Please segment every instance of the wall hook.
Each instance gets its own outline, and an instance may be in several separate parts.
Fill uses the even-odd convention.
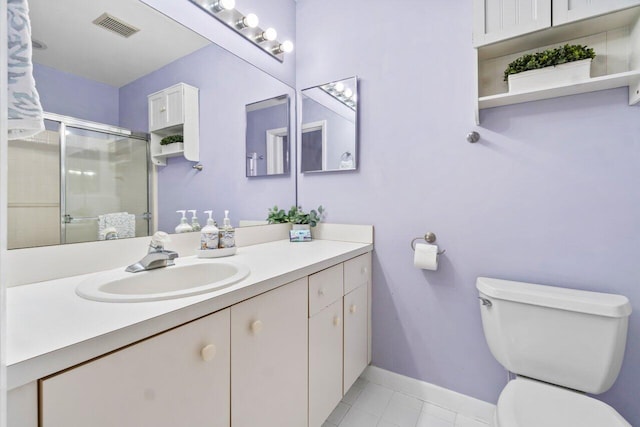
[[[468,133],[466,137],[466,140],[470,143],[475,143],[479,141],[480,139],[481,138],[479,133],[475,131],[471,131],[473,132]]]

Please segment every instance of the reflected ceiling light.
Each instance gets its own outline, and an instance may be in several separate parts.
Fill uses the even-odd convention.
[[[346,88],[343,93],[343,95],[347,98],[351,98],[353,96],[353,92],[352,89],[348,88]]]
[[[351,101],[356,102],[357,102],[357,94],[354,93],[351,97]]]
[[[235,8],[235,0],[215,0],[211,5],[211,9],[215,12],[220,12],[224,10],[231,10]]]
[[[277,31],[273,28],[267,28],[267,29],[258,35],[256,39],[257,42],[272,41],[276,40],[277,36]]]
[[[216,19],[261,50],[280,62],[284,62],[285,55],[293,50],[294,46],[291,41],[282,41],[277,40],[278,34],[274,28],[261,28],[257,14],[251,13],[245,14],[236,8],[237,0],[188,0],[212,17]]]
[[[259,24],[259,19],[257,15],[255,14],[251,13],[245,16],[236,23],[236,25],[238,29],[250,28],[256,28]]]
[[[334,86],[334,90],[339,93],[342,93],[345,89],[345,87],[343,83],[341,82],[337,82]]]
[[[273,53],[276,54],[284,53],[288,53],[292,52],[294,47],[292,42],[288,40],[280,44],[273,49]]]

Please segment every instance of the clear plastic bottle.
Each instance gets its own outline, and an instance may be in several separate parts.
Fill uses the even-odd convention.
[[[196,216],[197,212],[197,210],[189,210],[188,213],[189,211],[192,215],[191,226],[193,231],[196,232],[201,230],[201,227]]]
[[[192,226],[188,224],[186,216],[186,210],[177,210],[176,212],[181,214],[182,216],[181,220],[179,225],[175,227],[175,232],[178,233],[185,233],[193,231]]]

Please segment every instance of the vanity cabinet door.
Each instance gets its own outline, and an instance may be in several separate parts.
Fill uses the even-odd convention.
[[[368,354],[368,286],[364,285],[344,296],[344,378],[343,390],[345,394],[367,366],[369,361]]]
[[[552,0],[473,0],[474,12],[473,45],[477,47],[540,30],[551,26],[551,6]]]
[[[231,326],[232,384],[231,413],[233,427],[299,427],[307,425],[307,405],[308,387],[307,370],[308,356],[307,297],[307,277],[235,305],[231,309]]]
[[[553,25],[559,25],[617,11],[626,8],[640,5],[640,0],[553,0]]]
[[[320,427],[340,401],[343,395],[342,373],[343,363],[343,302],[341,298],[309,319],[309,427]]]
[[[41,427],[139,427],[143,426],[166,427],[184,426],[195,427],[229,427],[230,383],[230,345],[229,341],[230,319],[230,310],[226,309],[141,342],[75,368],[40,381],[41,409]]]

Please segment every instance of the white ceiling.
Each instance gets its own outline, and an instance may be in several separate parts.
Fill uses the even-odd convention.
[[[63,71],[117,87],[121,87],[177,59],[209,44],[209,41],[137,0],[29,0],[32,29],[32,37],[48,46],[46,50],[34,49],[33,58],[35,62]],[[91,22],[106,12],[141,30],[130,37],[126,38],[97,26]]]

